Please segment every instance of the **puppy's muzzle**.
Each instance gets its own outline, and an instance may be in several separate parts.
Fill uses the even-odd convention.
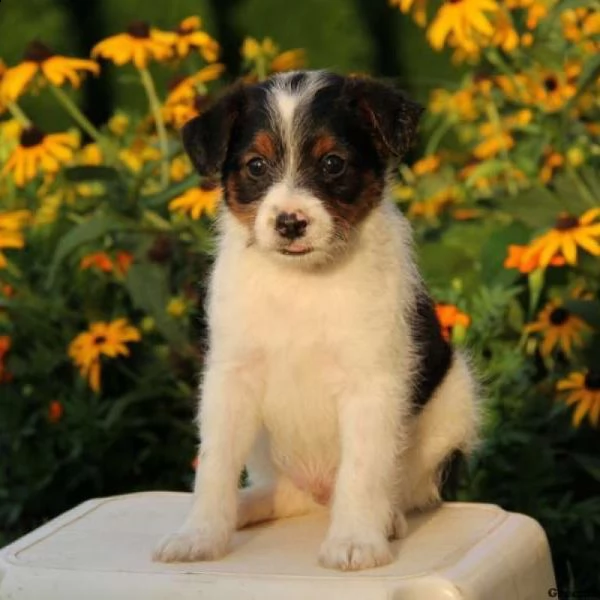
[[[294,240],[304,236],[308,225],[307,217],[299,211],[290,213],[284,212],[279,213],[275,221],[275,229],[281,236],[289,240]]]

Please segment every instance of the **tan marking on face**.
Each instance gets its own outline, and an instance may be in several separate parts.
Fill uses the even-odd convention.
[[[337,145],[336,140],[332,136],[324,134],[326,135],[319,136],[316,140],[311,151],[312,156],[317,159],[321,158],[335,149]]]
[[[240,184],[240,175],[233,175],[228,177],[225,183],[226,201],[228,210],[244,225],[250,229],[253,229],[259,206],[259,202],[242,203],[239,201],[238,188]]]
[[[251,148],[251,153],[253,152],[260,155],[273,163],[276,157],[276,146],[272,135],[265,131],[259,131],[254,138]]]

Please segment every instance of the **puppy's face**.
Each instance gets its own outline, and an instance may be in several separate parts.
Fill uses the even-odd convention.
[[[240,87],[232,91],[206,112],[186,125],[183,132],[184,145],[200,174],[213,177],[220,171],[227,210],[246,229],[248,245],[255,245],[279,259],[302,265],[319,264],[335,258],[347,247],[359,225],[381,200],[387,174],[391,165],[405,153],[412,141],[421,109],[394,89],[372,80],[348,78],[321,72],[297,72],[277,76],[260,85]]]

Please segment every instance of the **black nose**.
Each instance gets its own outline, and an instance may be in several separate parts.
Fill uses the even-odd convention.
[[[277,217],[275,223],[275,229],[279,234],[288,239],[292,240],[303,236],[306,230],[308,223],[306,219],[302,216],[300,216],[296,213],[290,213],[282,212]]]

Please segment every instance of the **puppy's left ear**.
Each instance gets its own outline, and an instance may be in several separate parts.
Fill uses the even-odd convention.
[[[392,158],[400,159],[406,154],[415,141],[418,124],[423,111],[423,107],[407,98],[403,92],[388,84],[373,79],[361,78],[351,78],[348,85],[352,103],[359,112],[361,117],[367,120],[377,143],[381,150]]]

